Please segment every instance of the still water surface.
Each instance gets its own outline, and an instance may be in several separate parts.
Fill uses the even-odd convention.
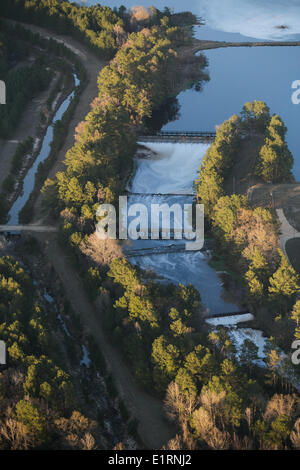
[[[300,113],[300,105],[294,105],[291,99],[293,82],[300,79],[300,47],[260,47],[256,48],[229,48],[206,51],[205,54],[209,60],[208,72],[212,80],[204,84],[202,93],[191,90],[179,94],[179,100],[181,107],[180,116],[177,121],[166,126],[170,130],[214,130],[215,126],[234,114],[239,113],[244,103],[256,99],[266,101],[272,112],[280,115],[288,128],[288,144],[295,158],[294,176],[300,181],[300,137],[299,133]],[[187,0],[183,2],[179,0],[153,0],[91,1],[87,0],[86,4],[100,3],[111,7],[123,5],[129,8],[135,5],[153,6],[162,9],[166,6],[176,11],[189,10],[203,18],[207,25],[195,28],[195,36],[201,39],[233,41],[249,41],[300,40],[300,0]],[[285,29],[278,29],[279,25]]]

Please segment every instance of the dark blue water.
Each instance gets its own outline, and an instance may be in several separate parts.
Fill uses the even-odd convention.
[[[78,3],[89,5],[100,3],[100,4],[118,8],[122,5],[129,9],[136,5],[142,5],[146,7],[153,6],[161,10],[166,6],[177,12],[187,10],[204,19],[206,24],[204,28],[196,29],[196,36],[200,38],[216,40],[236,41],[256,39],[273,40],[287,40],[294,39],[300,35],[300,4],[299,0],[184,0],[142,0],[138,1],[134,0],[86,0]],[[279,29],[278,26],[284,26],[286,29]]]
[[[204,85],[202,93],[190,90],[184,92],[179,95],[180,109],[180,118],[176,121],[167,125],[166,130],[214,130],[216,126],[232,115],[239,113],[245,102],[257,99],[265,101],[271,109],[272,113],[279,114],[288,128],[287,142],[295,158],[294,175],[300,181],[300,105],[293,104],[291,98],[293,91],[291,87],[293,81],[300,78],[300,47],[259,47],[257,48],[231,48],[211,50],[204,53],[209,58],[209,67],[210,81]]]
[[[288,128],[288,144],[295,158],[294,176],[300,181],[300,125],[300,105],[294,105],[291,100],[292,92],[291,85],[296,80],[300,80],[300,47],[264,47],[262,48],[230,48],[204,51],[209,60],[210,82],[206,83],[200,93],[190,90],[178,95],[181,106],[180,117],[177,121],[166,126],[170,130],[214,130],[216,126],[232,115],[239,113],[245,102],[257,99],[265,101],[273,113],[279,114]],[[118,0],[99,2],[112,7],[123,5],[129,8],[140,3],[147,7],[153,5],[161,9],[166,5],[176,11],[189,10],[205,19],[206,25],[195,29],[195,34],[197,38],[222,41],[289,40],[300,39],[300,0],[187,0],[183,2],[179,0],[143,0],[139,2],[132,0],[119,1]],[[278,29],[279,25],[288,27],[285,29]],[[100,3],[92,0],[86,4]]]

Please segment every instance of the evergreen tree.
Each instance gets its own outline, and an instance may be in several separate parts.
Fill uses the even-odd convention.
[[[280,266],[270,279],[269,293],[269,297],[278,311],[278,312],[282,313],[286,313],[292,306],[294,304],[296,295],[300,292],[300,286],[299,277],[293,267],[290,265],[288,260],[282,250],[278,250],[281,258]]]
[[[264,144],[260,151],[256,169],[256,173],[269,183],[282,182],[289,180],[291,176],[291,171],[293,167],[294,161],[293,157],[288,148],[285,138],[287,130],[279,116],[275,115],[274,114],[267,129],[267,136]]]

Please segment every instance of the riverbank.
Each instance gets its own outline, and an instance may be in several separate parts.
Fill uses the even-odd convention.
[[[191,53],[195,53],[199,51],[213,49],[233,47],[300,47],[300,41],[265,41],[259,42],[261,41],[253,42],[237,42],[215,41],[194,39],[192,44],[189,48],[185,48]]]
[[[47,131],[52,122],[54,117],[62,104],[71,93],[74,86],[74,80],[72,79],[73,83],[66,83],[61,90],[56,90],[57,87],[62,76],[57,73],[51,84],[50,88],[45,95],[40,113],[40,119],[37,126],[34,119],[34,125],[31,124],[31,132],[26,135],[31,135],[32,143],[31,147],[22,156],[21,169],[17,171],[14,167],[14,163],[15,153],[9,169],[7,168],[6,176],[4,180],[2,188],[6,211],[9,212],[13,205],[23,192],[23,187],[26,176],[40,154]],[[48,106],[46,106],[47,102],[51,98],[54,91],[56,91],[53,102]],[[21,126],[24,120],[30,119],[30,113],[25,112],[25,114],[22,119]],[[13,186],[11,190],[5,190],[5,183],[9,181],[12,186]],[[23,144],[25,147],[25,140]]]

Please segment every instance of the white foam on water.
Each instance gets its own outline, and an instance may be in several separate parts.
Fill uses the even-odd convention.
[[[157,143],[143,143],[143,145],[158,154],[160,158],[152,160],[146,159],[139,159],[136,172],[132,182],[131,191],[137,193],[177,194],[191,193],[194,188],[194,181],[197,175],[197,171],[206,152],[210,145],[209,144]]]
[[[226,317],[218,317],[207,319],[206,322],[207,323],[214,326],[222,325],[225,326],[231,326],[236,325],[243,322],[252,321],[254,318],[253,314],[249,313],[244,314],[228,316]]]
[[[239,33],[247,37],[269,40],[289,40],[293,36],[300,34],[300,0],[199,0],[199,12],[205,19],[206,25],[213,29],[231,33]]]
[[[263,331],[257,330],[250,328],[244,328],[236,329],[232,328],[229,333],[238,351],[238,355],[245,340],[247,339],[253,342],[258,348],[258,356],[260,360],[261,365],[266,365],[262,360],[266,357],[264,350],[268,340],[267,338],[263,336]]]
[[[206,310],[205,314],[209,317],[209,315],[219,313],[236,312],[240,309],[237,305],[225,300],[223,297],[224,291],[222,286],[222,282],[215,270],[210,267],[207,262],[207,258],[203,253],[199,252],[186,252],[144,256],[130,258],[130,261],[139,265],[142,269],[147,270],[155,271],[157,275],[162,277],[167,281],[176,284],[181,283],[187,285],[191,283],[200,293],[203,306]]]
[[[202,17],[205,21],[206,26],[214,30],[229,33],[236,33],[253,38],[265,40],[290,40],[294,36],[300,33],[300,4],[299,0],[185,0],[185,3],[180,0],[145,0],[138,2],[134,0],[116,0],[112,3],[111,0],[102,0],[101,4],[112,6],[119,6],[122,4],[128,8],[140,3],[147,7],[153,5],[158,8],[162,9],[167,5],[170,9],[174,7],[176,11],[188,10]],[[97,0],[85,0],[84,4],[89,5],[97,3]],[[287,29],[279,29],[280,26],[285,26]]]

